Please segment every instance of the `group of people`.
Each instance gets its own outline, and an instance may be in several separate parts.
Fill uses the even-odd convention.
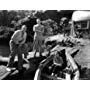
[[[14,68],[13,67],[13,66],[16,54],[18,57],[18,69],[21,73],[23,70],[23,59],[27,59],[28,51],[27,49],[28,45],[26,44],[27,32],[26,33],[27,28],[26,25],[22,25],[20,30],[16,30],[12,36],[10,42],[9,42],[11,54],[10,52],[10,58],[9,56],[10,59],[7,66],[8,67],[7,70],[10,71],[16,69]],[[41,57],[42,55],[42,51],[41,46],[42,48],[42,43],[44,28],[42,24],[41,26],[41,22],[40,19],[35,20],[37,21],[37,24],[33,26],[34,36],[34,43],[33,41],[34,46],[33,44],[34,57],[36,57],[36,52],[39,51]]]
[[[17,54],[18,58],[18,68],[19,72],[23,72],[23,60],[26,59],[27,61],[28,49],[28,45],[26,43],[27,35],[27,31],[26,33],[27,28],[26,25],[22,25],[20,30],[16,30],[12,36],[10,42],[9,42],[11,54],[10,52],[9,60],[10,59],[8,63],[7,68],[8,72],[9,71],[17,69],[13,67],[14,63],[14,61]],[[38,19],[36,20],[37,24],[33,26],[34,36],[33,49],[34,53],[34,57],[35,57],[38,55],[35,53],[39,52],[39,56],[42,56],[43,49],[42,44],[43,46],[43,42],[45,39],[43,35],[44,33],[44,27],[41,23],[40,19]]]
[[[41,62],[38,69],[37,70],[35,75],[34,80],[42,80],[46,79],[53,80],[51,79],[56,80],[78,80],[80,76],[80,74],[79,69],[74,60],[70,54],[67,50],[64,49],[60,51],[55,51],[55,52],[50,54],[49,57],[48,57]]]

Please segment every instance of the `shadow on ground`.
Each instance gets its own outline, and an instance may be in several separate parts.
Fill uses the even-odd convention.
[[[34,79],[35,71],[36,71],[38,67],[40,62],[44,59],[47,58],[43,56],[43,57],[30,58],[29,61],[31,63],[26,63],[26,61],[22,62],[25,64],[23,64],[24,68],[23,66],[23,72],[22,73],[18,73],[18,69],[16,69],[16,70],[11,72],[8,76],[3,79],[4,80],[33,80]],[[7,62],[2,62],[1,60],[0,64],[4,65],[5,67],[7,64]],[[14,67],[17,67],[18,66],[18,62],[17,61],[14,63]],[[29,69],[28,67],[29,65]]]

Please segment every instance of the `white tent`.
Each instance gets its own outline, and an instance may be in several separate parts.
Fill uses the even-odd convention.
[[[90,20],[90,11],[75,11],[72,16],[72,20],[75,21],[79,21]]]

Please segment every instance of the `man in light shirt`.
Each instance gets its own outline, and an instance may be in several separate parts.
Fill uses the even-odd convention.
[[[15,31],[11,38],[9,45],[10,43],[10,51],[11,51],[10,55],[10,59],[7,66],[9,67],[7,68],[11,70],[13,67],[14,60],[16,55],[18,56],[18,69],[19,71],[22,70],[23,64],[22,54],[23,52],[22,53],[23,49],[25,52],[26,46],[26,44],[25,43],[27,35],[26,31],[26,27],[24,24],[21,28],[21,30],[19,30]]]
[[[40,19],[37,19],[37,23],[38,24],[34,25],[33,30],[35,32],[34,37],[34,47],[33,48],[35,52],[34,57],[36,56],[36,52],[39,51],[39,55],[42,56],[42,43],[43,39],[44,27],[45,26],[41,25],[41,23]]]

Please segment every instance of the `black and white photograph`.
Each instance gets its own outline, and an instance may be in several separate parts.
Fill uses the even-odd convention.
[[[0,80],[90,80],[90,10],[0,10]]]
[[[90,76],[90,59],[89,61],[90,53],[90,5],[89,0],[1,0],[0,3],[0,90],[19,90],[17,89],[24,90],[69,90],[78,90],[76,89],[84,90],[88,90],[89,88]]]

